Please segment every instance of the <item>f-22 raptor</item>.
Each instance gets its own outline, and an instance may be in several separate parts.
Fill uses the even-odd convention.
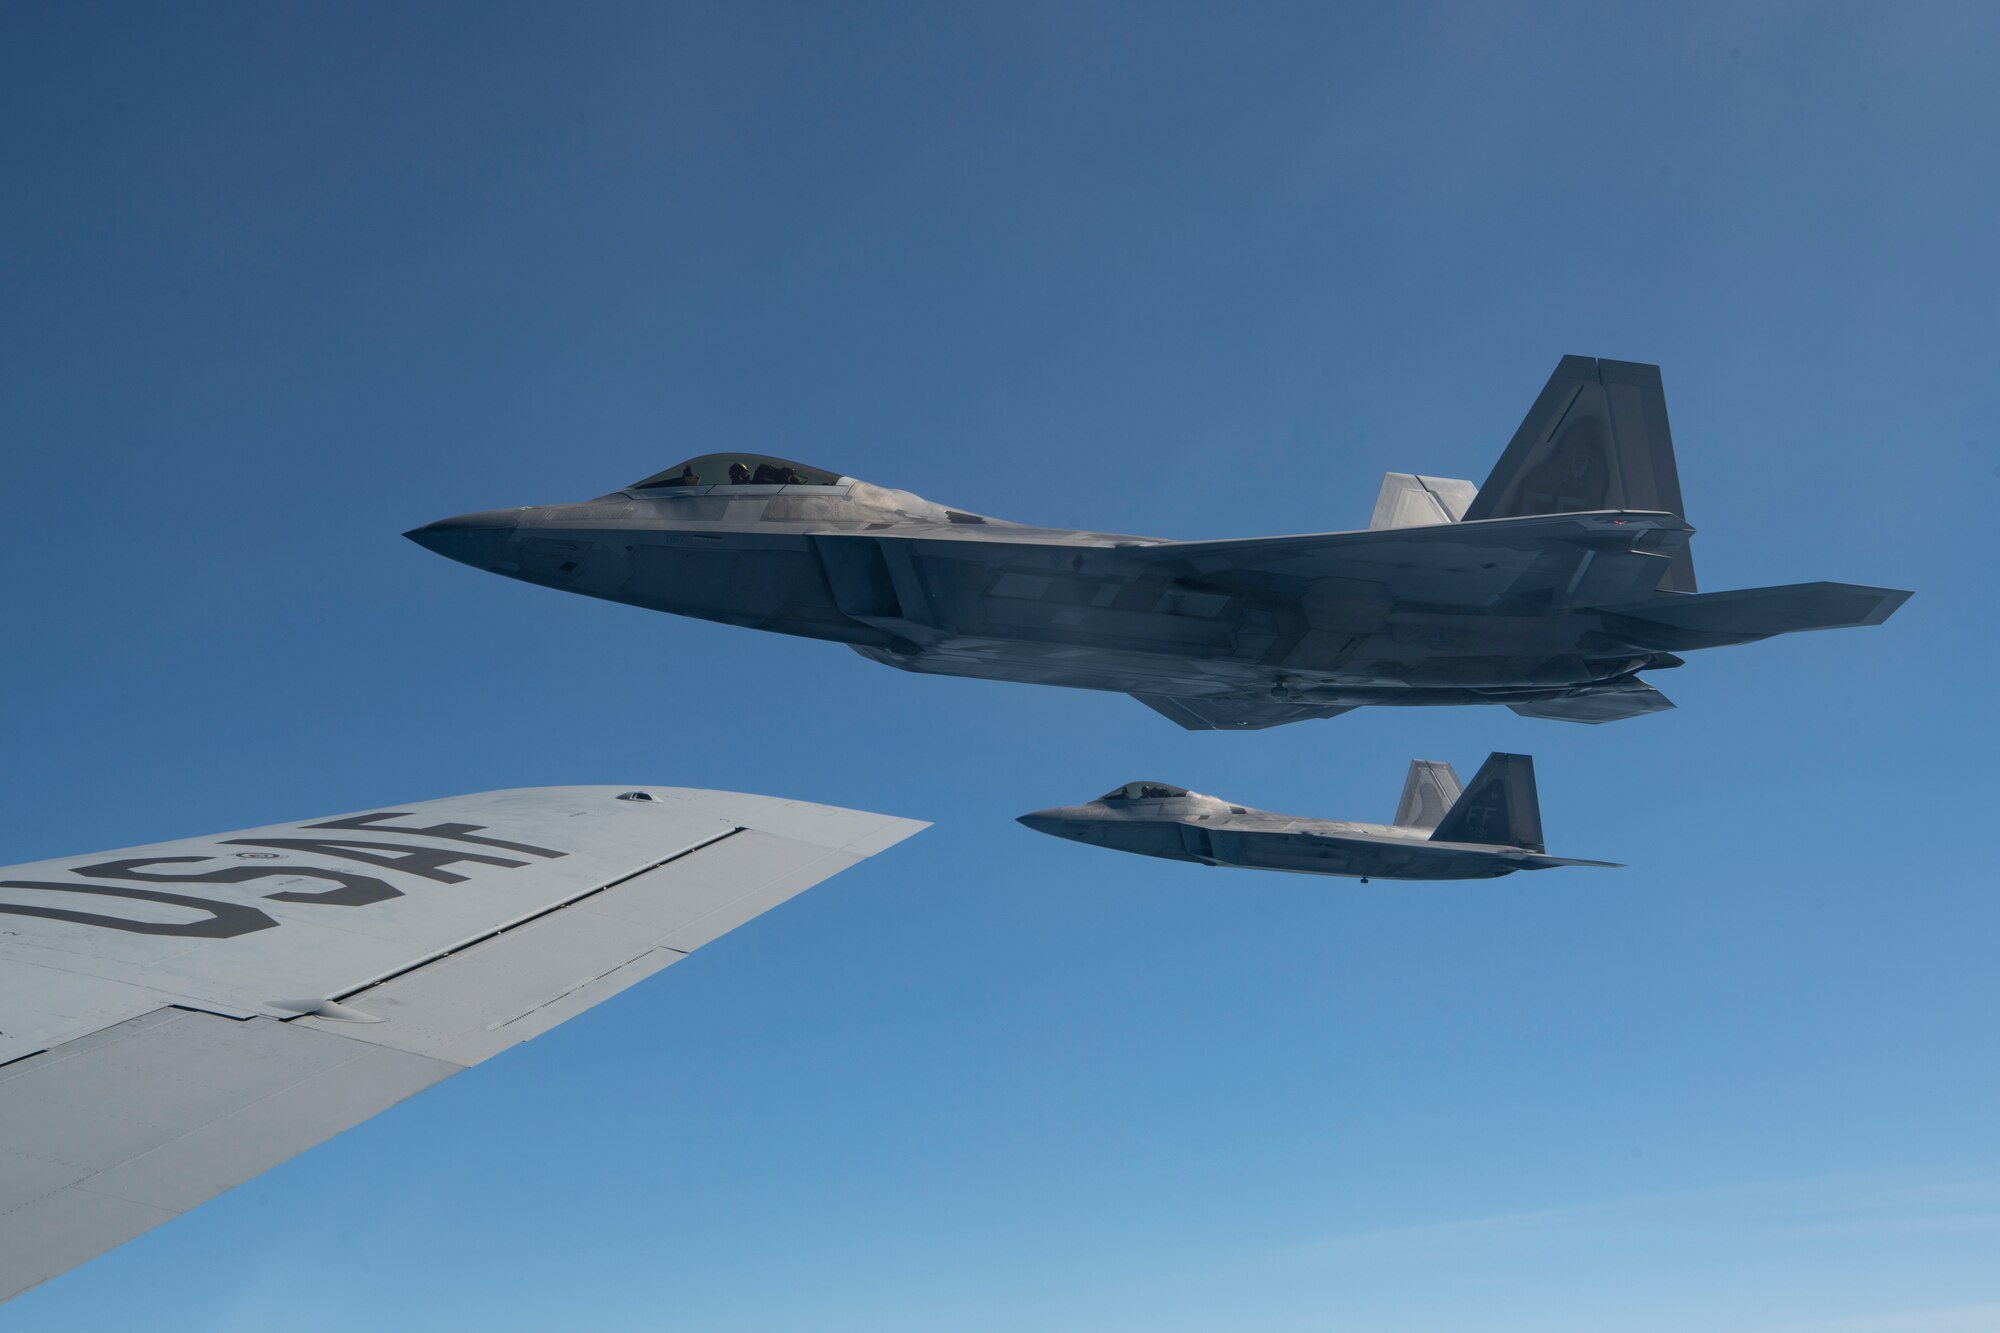
[[[1529,716],[1598,724],[1673,707],[1640,673],[1682,665],[1680,653],[1806,630],[1881,624],[1910,594],[1898,590],[1827,582],[1698,594],[1658,367],[1573,356],[1563,359],[1484,484],[1391,472],[1367,530],[1241,540],[1189,541],[1022,526],[759,454],[715,454],[694,458],[592,502],[464,514],[411,531],[410,538],[449,558],[531,583],[701,619],[845,643],[870,659],[905,670],[1127,693],[1188,729],[1254,729],[1341,714],[1359,706],[1501,704]]]
[[[1046,809],[1019,817],[1019,822],[1036,831],[1120,851],[1209,865],[1341,876],[1433,880],[1491,878],[1516,872],[1566,866],[1616,867],[1616,863],[1546,856],[1531,756],[1495,752],[1463,790],[1451,764],[1413,760],[1392,826],[1302,818],[1257,810],[1160,782],[1131,782],[1086,805]]]

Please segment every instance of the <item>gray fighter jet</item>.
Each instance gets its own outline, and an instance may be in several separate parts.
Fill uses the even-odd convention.
[[[1617,863],[1546,856],[1531,756],[1493,753],[1465,789],[1449,763],[1413,760],[1392,826],[1302,818],[1258,810],[1163,783],[1131,782],[1086,805],[1041,810],[1018,818],[1033,830],[1115,850],[1203,864],[1311,874],[1429,880],[1492,878],[1515,872],[1565,866],[1615,867]]]
[[[1572,356],[1563,359],[1485,484],[1389,473],[1368,530],[1246,540],[1188,541],[1032,527],[993,519],[805,465],[741,453],[700,456],[591,502],[475,513],[434,523],[407,534],[436,553],[527,582],[702,619],[845,643],[870,659],[910,671],[1125,692],[1188,729],[1251,729],[1340,714],[1362,705],[1504,704],[1525,715],[1596,724],[1673,707],[1638,673],[1682,665],[1679,653],[1805,630],[1880,624],[1909,593],[1833,582],[1698,594],[1658,367]]]

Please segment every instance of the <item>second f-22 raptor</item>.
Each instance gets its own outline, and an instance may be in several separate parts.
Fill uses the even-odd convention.
[[[1253,809],[1163,783],[1131,782],[1086,805],[1046,809],[1019,817],[1019,822],[1036,831],[1125,852],[1210,865],[1327,875],[1424,880],[1492,878],[1520,871],[1573,866],[1617,868],[1615,863],[1546,856],[1531,756],[1495,752],[1463,790],[1450,764],[1413,760],[1392,826],[1303,818]]]
[[[1910,594],[1892,589],[1826,582],[1698,594],[1658,367],[1575,356],[1563,359],[1484,484],[1391,472],[1367,530],[1241,540],[1187,541],[1016,525],[788,461],[750,454],[706,454],[590,502],[465,514],[414,530],[410,538],[455,560],[532,583],[690,617],[845,643],[870,659],[905,670],[1127,693],[1188,729],[1256,729],[1378,705],[1502,704],[1529,716],[1597,724],[1673,707],[1640,673],[1682,665],[1681,653],[1799,631],[1881,624]]]

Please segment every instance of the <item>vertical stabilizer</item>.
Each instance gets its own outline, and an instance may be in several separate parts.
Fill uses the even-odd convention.
[[[1462,784],[1451,764],[1437,761],[1412,760],[1394,821],[1395,826],[1427,830],[1434,829],[1461,794]]]
[[[1467,788],[1432,832],[1432,840],[1513,846],[1539,853],[1545,851],[1532,756],[1496,752],[1490,755]]]
[[[1387,472],[1368,526],[1370,531],[1420,526],[1431,526],[1460,521],[1477,493],[1469,481]]]
[[[1617,509],[1665,512],[1686,518],[1658,366],[1567,355],[1560,363],[1491,473],[1463,514],[1466,520]],[[1660,591],[1696,592],[1691,554],[1684,550],[1672,560],[1659,587]]]

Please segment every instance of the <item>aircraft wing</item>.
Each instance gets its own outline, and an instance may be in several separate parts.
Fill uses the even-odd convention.
[[[1188,730],[1248,730],[1263,729],[1299,721],[1331,718],[1352,710],[1350,706],[1295,703],[1271,696],[1246,694],[1174,695],[1135,693],[1131,697]]]
[[[1557,857],[1537,854],[1519,857],[1522,869],[1538,869],[1572,867],[1603,868],[1627,868],[1626,863],[1617,863],[1595,860]]]
[[[563,787],[492,792],[0,869],[0,1301],[168,1220],[435,1083],[573,1017],[772,907],[925,827],[919,822],[760,796],[676,788]]]
[[[1512,710],[1522,716],[1575,722],[1594,725],[1670,710],[1676,707],[1667,695],[1632,675],[1569,695],[1509,705]]]
[[[1594,606],[1649,598],[1687,545],[1693,529],[1677,515],[1653,512],[1609,511],[1513,517],[1379,530],[1208,542],[1178,542],[1116,550],[1116,555],[1188,568],[1194,587],[1248,593],[1264,591],[1299,597],[1327,579],[1348,587],[1344,597],[1420,607],[1542,610]]]

